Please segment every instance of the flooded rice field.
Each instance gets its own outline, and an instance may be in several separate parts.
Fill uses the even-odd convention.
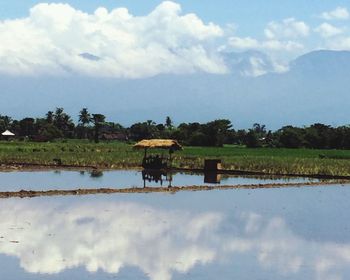
[[[17,198],[0,199],[0,280],[14,279],[18,280],[95,279],[99,280],[116,279],[144,280],[217,279],[258,279],[347,280],[350,274],[350,185],[327,186],[299,188],[249,189],[219,190],[193,192],[185,191],[174,194],[164,193],[42,197],[21,199]],[[101,175],[68,171],[46,172],[1,173],[2,188],[16,185],[15,174],[21,186],[41,186],[69,188],[78,185],[98,187],[104,185],[123,186],[143,183],[142,174],[134,171],[106,172]],[[241,183],[259,179],[230,177],[221,181],[230,184],[237,181]],[[183,185],[188,174],[175,174],[172,181]],[[190,184],[203,183],[203,176],[192,178]],[[133,181],[128,181],[126,173],[132,174]]]
[[[64,190],[78,188],[82,188],[86,189],[93,188],[128,188],[150,186],[173,186],[220,185],[247,185],[260,184],[283,183],[304,183],[317,181],[316,179],[304,178],[279,177],[263,176],[258,177],[250,176],[241,177],[243,176],[212,174],[172,173],[146,173],[141,171],[129,170],[97,171],[59,171],[28,171],[0,172],[0,192],[9,191],[32,190],[38,191],[45,190]]]

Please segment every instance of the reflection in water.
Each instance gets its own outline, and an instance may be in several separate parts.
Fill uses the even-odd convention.
[[[204,183],[213,184],[220,184],[221,182],[221,174],[220,174],[216,172],[205,172],[204,175]]]
[[[35,203],[15,204],[8,203],[1,205],[0,230],[5,242],[0,243],[0,253],[18,257],[23,268],[27,271],[33,273],[57,273],[70,268],[83,266],[90,272],[101,270],[110,273],[117,273],[123,266],[137,266],[153,280],[164,280],[171,279],[171,271],[186,272],[198,263],[206,263],[215,259],[215,251],[210,246],[215,235],[216,227],[221,222],[221,216],[214,213],[204,213],[200,215],[192,215],[180,212],[165,212],[145,206],[127,203],[91,205],[82,205],[57,211],[56,207],[45,205],[39,206]]]
[[[99,170],[94,170],[90,172],[90,176],[93,178],[99,178],[103,176],[103,172]]]
[[[0,254],[18,257],[22,268],[29,273],[44,273],[53,274],[81,266],[90,272],[103,271],[109,273],[118,273],[122,267],[137,267],[152,280],[171,280],[174,273],[184,274],[197,267],[206,267],[204,265],[226,263],[233,267],[235,258],[246,256],[250,263],[257,262],[261,270],[270,270],[281,276],[298,278],[299,273],[305,270],[310,271],[311,279],[323,280],[334,279],[345,279],[344,271],[350,264],[350,244],[342,244],[308,241],[291,231],[284,219],[279,217],[267,218],[255,213],[237,213],[230,217],[218,212],[206,212],[195,214],[183,210],[179,211],[158,209],[141,204],[120,202],[96,203],[92,204],[76,203],[70,206],[34,201],[14,201],[3,201],[0,206]],[[224,279],[230,275],[222,275]]]
[[[147,187],[147,182],[149,183],[153,183],[153,182],[157,184],[160,183],[161,186],[163,186],[163,182],[167,182],[168,183],[168,187],[171,187],[171,185],[173,178],[173,173],[162,170],[143,170],[142,173],[142,179],[144,183],[144,187]]]
[[[309,182],[311,179],[304,178],[270,177],[237,176],[227,175],[219,175],[205,176],[201,173],[197,174],[187,173],[176,173],[144,174],[140,171],[128,170],[100,171],[38,171],[30,172],[26,171],[20,172],[0,172],[0,191],[40,190],[87,188],[119,188],[142,187],[146,182],[148,187],[155,186],[159,186],[164,183],[163,185],[180,186],[210,185],[219,183],[227,185],[259,184],[278,183],[292,183]]]

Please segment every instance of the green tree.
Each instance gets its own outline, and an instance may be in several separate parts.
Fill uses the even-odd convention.
[[[68,138],[72,138],[74,135],[74,130],[75,126],[71,118],[68,114],[65,113],[63,108],[56,108],[55,112],[53,116],[53,123],[62,133],[64,137]]]
[[[288,148],[298,148],[302,147],[304,142],[303,133],[303,129],[292,127],[294,126],[286,126],[276,132],[279,134],[279,142],[280,146]]]
[[[105,116],[102,114],[92,114],[92,121],[94,125],[94,139],[95,143],[98,143],[99,141],[99,136],[101,127],[105,121]]]
[[[308,147],[313,148],[320,149],[324,149],[329,148],[330,144],[330,140],[334,131],[330,126],[318,123],[316,123],[305,129],[305,139]]]
[[[6,115],[4,116],[0,115],[0,133],[10,128],[12,122],[12,118]]]
[[[259,137],[257,133],[254,129],[250,129],[248,133],[246,134],[244,144],[249,148],[257,148],[261,146],[259,139]]]
[[[159,138],[160,134],[159,130],[157,127],[156,123],[150,120],[146,122],[133,124],[130,128],[130,135],[133,140],[138,140],[155,138]]]
[[[265,125],[262,125],[258,123],[254,123],[253,125],[253,129],[255,133],[256,133],[259,138],[264,138],[266,135],[267,134],[266,127]]]
[[[89,113],[87,108],[84,108],[80,111],[79,116],[79,123],[83,125],[84,126],[88,125],[91,121],[91,117],[90,113]]]
[[[79,125],[81,128],[82,134],[82,138],[84,138],[85,139],[87,135],[87,130],[86,126],[91,122],[91,114],[89,113],[87,108],[84,108],[80,111],[79,116]]]
[[[167,115],[165,123],[165,127],[169,130],[173,129],[173,123],[170,117],[168,116]]]
[[[54,112],[52,111],[48,111],[46,115],[46,119],[47,123],[52,124],[54,120]]]
[[[225,119],[220,119],[208,123],[204,125],[202,125],[201,130],[206,136],[208,142],[207,143],[208,146],[216,146],[221,147],[226,141],[229,135],[230,130],[232,126],[231,122],[229,120]]]
[[[35,120],[32,118],[24,118],[19,122],[20,130],[20,134],[21,136],[25,136],[30,137],[36,134],[35,124]]]

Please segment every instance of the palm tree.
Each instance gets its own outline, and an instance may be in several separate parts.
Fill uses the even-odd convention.
[[[56,108],[55,113],[53,115],[54,119],[53,117],[54,124],[58,129],[62,130],[63,126],[63,119],[64,109],[62,108]]]
[[[87,108],[83,108],[80,112],[79,117],[79,122],[83,125],[81,126],[85,126],[88,125],[91,121],[91,117],[90,113],[89,113]]]
[[[53,124],[63,133],[65,137],[72,136],[72,133],[74,129],[74,124],[69,115],[65,113],[63,108],[56,108],[54,115]]]
[[[80,111],[79,116],[79,123],[81,124],[83,133],[83,138],[85,139],[87,134],[86,127],[91,121],[91,114],[89,113],[87,108],[84,108]]]
[[[171,118],[168,116],[166,118],[165,127],[170,130],[174,127],[173,126]]]

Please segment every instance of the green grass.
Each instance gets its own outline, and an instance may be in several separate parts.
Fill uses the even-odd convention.
[[[218,158],[222,159],[224,168],[263,172],[274,174],[337,175],[346,176],[350,176],[350,150],[323,150],[301,149],[282,149],[266,148],[250,149],[242,147],[232,146],[226,146],[222,148],[194,147],[185,147],[183,151],[176,152],[174,156],[174,166],[188,168],[203,168],[204,158]],[[95,166],[101,168],[134,168],[140,165],[143,155],[143,151],[135,151],[130,144],[115,142],[103,142],[96,144],[88,141],[74,140],[70,140],[66,142],[40,143],[24,142],[0,142],[0,164],[23,163],[48,164],[54,164],[54,159],[60,159],[64,165],[85,166]]]
[[[222,148],[192,147],[186,147],[183,152],[176,157],[176,163],[184,167],[203,167],[203,158],[218,158],[222,159],[224,168],[227,169],[251,171],[264,172],[272,174],[294,174],[317,175],[329,175],[350,176],[350,160],[345,159],[350,157],[350,150],[323,150],[301,149],[287,149],[265,148],[250,149],[241,147],[226,146]],[[320,154],[326,157],[320,159]]]
[[[139,164],[142,157],[142,153],[133,150],[131,146],[123,143],[114,142],[97,144],[87,141],[70,140],[66,142],[43,143],[21,142],[0,142],[0,163],[6,164],[15,163],[55,164],[54,159],[60,159],[64,165],[87,166],[95,166],[109,168],[131,168],[136,166]]]

